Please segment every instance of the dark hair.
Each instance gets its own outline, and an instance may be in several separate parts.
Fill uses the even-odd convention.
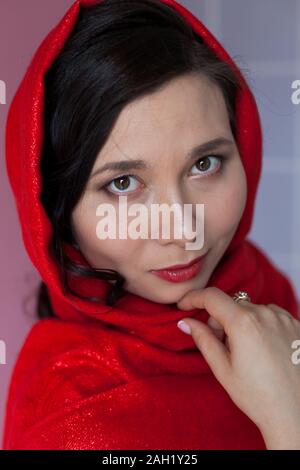
[[[158,0],[104,0],[100,3],[80,10],[78,20],[65,45],[45,76],[45,135],[41,166],[43,186],[41,200],[53,225],[53,237],[49,249],[60,267],[64,290],[84,298],[72,291],[68,283],[68,275],[84,276],[115,281],[105,300],[107,305],[113,305],[123,294],[124,277],[114,270],[90,268],[77,265],[64,252],[62,242],[75,243],[69,218],[84,190],[95,161],[122,109],[129,103],[137,98],[156,91],[170,80],[183,74],[197,72],[219,86],[223,93],[233,134],[235,137],[235,103],[240,84],[236,74],[226,62],[221,61],[175,10]],[[55,315],[51,306],[46,285],[41,281],[38,296],[38,314],[40,318]],[[94,297],[86,300],[100,300]]]

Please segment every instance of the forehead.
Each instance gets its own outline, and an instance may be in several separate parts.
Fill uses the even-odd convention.
[[[204,77],[194,74],[190,74],[175,78],[163,86],[160,90],[137,99],[126,106],[121,112],[104,146],[101,150],[101,162],[122,157],[150,159],[154,158],[153,153],[157,155],[179,148],[183,151],[188,151],[191,145],[203,142],[221,135],[231,137],[231,133],[228,115],[223,94],[219,87]]]

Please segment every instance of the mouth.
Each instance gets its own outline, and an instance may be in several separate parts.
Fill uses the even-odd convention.
[[[201,271],[205,260],[207,255],[207,253],[204,255],[196,258],[190,262],[184,265],[175,265],[158,270],[151,270],[150,272],[155,275],[161,278],[170,282],[183,282],[193,278]]]

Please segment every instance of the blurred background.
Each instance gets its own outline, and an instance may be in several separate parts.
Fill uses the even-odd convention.
[[[265,251],[279,269],[289,276],[300,299],[300,130],[300,106],[292,103],[292,82],[300,79],[300,0],[251,0],[178,0],[201,20],[223,45],[244,73],[256,98],[262,121],[264,137],[264,149],[263,172],[259,188],[253,227],[249,237]],[[0,188],[1,232],[0,255],[1,270],[0,295],[1,302],[0,319],[0,339],[6,342],[6,364],[0,364],[0,440],[2,436],[5,403],[11,373],[19,351],[32,324],[36,321],[35,300],[39,278],[28,257],[23,244],[13,196],[7,179],[4,157],[4,137],[6,118],[10,103],[35,51],[45,36],[58,22],[74,0],[0,0],[0,79],[6,83],[6,102],[0,104]]]

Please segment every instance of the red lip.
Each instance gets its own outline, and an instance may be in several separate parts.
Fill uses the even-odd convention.
[[[155,271],[173,271],[190,267],[191,266],[197,262],[206,255],[202,255],[197,258],[186,264],[179,265],[175,265],[166,267],[159,270],[152,270]]]
[[[151,272],[158,277],[167,281],[175,283],[182,282],[186,281],[195,277],[201,271],[206,255],[199,257],[189,263],[185,265],[176,265],[169,268],[165,268],[161,270],[152,270]]]

